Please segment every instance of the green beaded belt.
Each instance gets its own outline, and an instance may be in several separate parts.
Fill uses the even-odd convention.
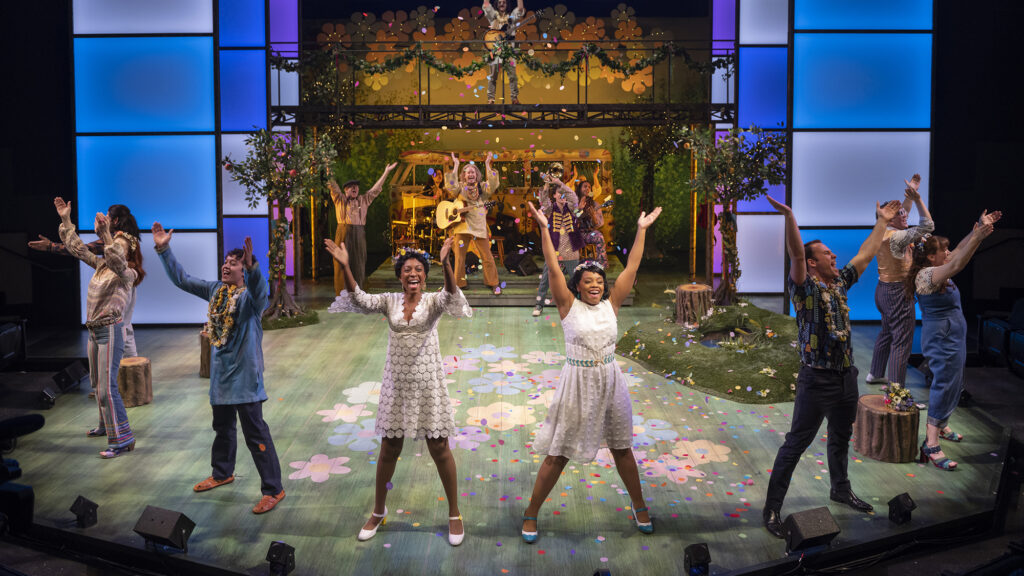
[[[599,360],[584,360],[571,358],[567,358],[567,362],[569,365],[585,367],[596,367],[611,363],[614,359],[614,354],[609,354]]]

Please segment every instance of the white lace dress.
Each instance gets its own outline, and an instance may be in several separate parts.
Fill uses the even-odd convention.
[[[575,299],[567,316],[562,320],[567,360],[561,371],[558,383],[544,422],[539,425],[533,445],[535,452],[555,456],[562,456],[585,462],[593,461],[603,441],[610,449],[624,449],[632,446],[632,414],[626,380],[613,358],[617,337],[617,319],[611,303],[606,299],[594,307]]]
[[[390,328],[389,339],[375,428],[375,433],[385,437],[435,438],[448,437],[455,432],[454,413],[445,383],[437,330],[438,321],[444,313],[457,317],[472,317],[472,310],[460,289],[453,294],[446,291],[424,293],[408,323],[404,318],[402,293],[367,294],[357,287],[349,296],[353,310],[364,313],[380,312],[386,316]]]

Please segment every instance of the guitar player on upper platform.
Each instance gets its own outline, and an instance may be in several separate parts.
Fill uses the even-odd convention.
[[[491,167],[492,155],[488,153],[485,163],[486,180],[484,180],[477,165],[472,163],[466,164],[460,172],[458,158],[452,152],[453,171],[445,173],[445,187],[449,194],[459,199],[470,209],[465,213],[462,221],[457,223],[452,230],[455,240],[454,252],[455,256],[454,268],[457,286],[464,289],[467,285],[465,265],[466,254],[470,243],[474,243],[481,260],[485,284],[497,295],[501,294],[497,269],[491,252],[488,226],[486,220],[487,209],[484,204],[492,196],[499,186],[499,174]]]
[[[497,9],[492,5],[490,0],[483,0],[482,10],[488,20],[491,30],[498,30],[510,32],[506,40],[510,42],[514,39],[516,24],[525,16],[524,0],[517,0],[517,7],[510,12],[507,11],[508,4],[507,0],[496,0]],[[511,104],[519,105],[518,96],[519,90],[516,69],[516,63],[513,59],[504,64],[500,57],[494,56],[489,68],[487,95],[488,104],[493,104],[495,100],[496,84],[500,68],[504,67],[508,75],[510,88]]]

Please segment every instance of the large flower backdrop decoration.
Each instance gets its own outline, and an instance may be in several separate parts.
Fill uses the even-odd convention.
[[[616,8],[611,11],[611,19],[617,23],[629,21],[635,19],[635,10],[624,3],[620,3]]]
[[[403,10],[394,11],[388,10],[381,15],[381,20],[383,24],[383,29],[393,33],[398,40],[403,42],[409,40],[409,34],[413,29],[414,23],[409,20],[409,15]]]
[[[548,34],[548,41],[552,40],[552,36],[556,37],[561,41],[563,35],[568,33],[572,30],[576,19],[575,14],[562,4],[556,4],[553,8],[544,11],[544,16],[540,22],[539,27],[542,32]]]
[[[332,23],[328,22],[323,24],[320,31],[317,35],[317,42],[321,44],[338,43],[344,45],[350,45],[351,39],[344,24],[340,23]]]
[[[434,23],[435,11],[425,6],[421,6],[409,13],[408,19],[414,30],[431,29],[434,27]]]
[[[316,483],[321,483],[327,481],[332,474],[338,475],[351,473],[351,468],[343,465],[351,459],[347,457],[330,458],[325,454],[316,454],[307,461],[298,461],[289,463],[290,467],[298,470],[289,475],[289,479],[296,480],[307,478]]]
[[[514,405],[507,402],[496,402],[486,406],[475,407],[468,410],[469,417],[466,421],[466,425],[484,427],[499,431],[508,430],[536,422],[537,418],[533,414],[535,408],[531,407]]]
[[[365,43],[372,42],[376,36],[376,32],[379,27],[376,16],[372,13],[357,12],[352,14],[350,21],[345,25],[348,33],[353,42],[360,43]]]

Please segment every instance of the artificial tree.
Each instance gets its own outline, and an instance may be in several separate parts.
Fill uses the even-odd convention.
[[[695,128],[684,127],[677,131],[677,136],[691,152],[697,161],[697,174],[690,186],[700,202],[711,202],[724,206],[720,221],[722,240],[722,280],[715,292],[715,301],[721,305],[729,305],[737,301],[737,281],[741,274],[736,246],[736,206],[738,202],[753,200],[767,193],[767,185],[777,185],[783,183],[786,175],[787,137],[783,131],[764,131],[753,125],[749,130],[737,129],[718,131],[699,127]]]
[[[228,156],[223,161],[233,180],[244,186],[246,200],[253,209],[263,200],[277,212],[272,224],[269,259],[271,287],[273,292],[268,309],[264,313],[264,319],[270,320],[301,315],[305,312],[294,300],[286,288],[286,243],[291,229],[286,209],[307,205],[311,200],[325,201],[329,193],[327,184],[331,176],[331,166],[337,154],[329,139],[316,137],[309,131],[302,140],[293,134],[260,130],[246,137],[247,153],[243,160],[237,162]]]

